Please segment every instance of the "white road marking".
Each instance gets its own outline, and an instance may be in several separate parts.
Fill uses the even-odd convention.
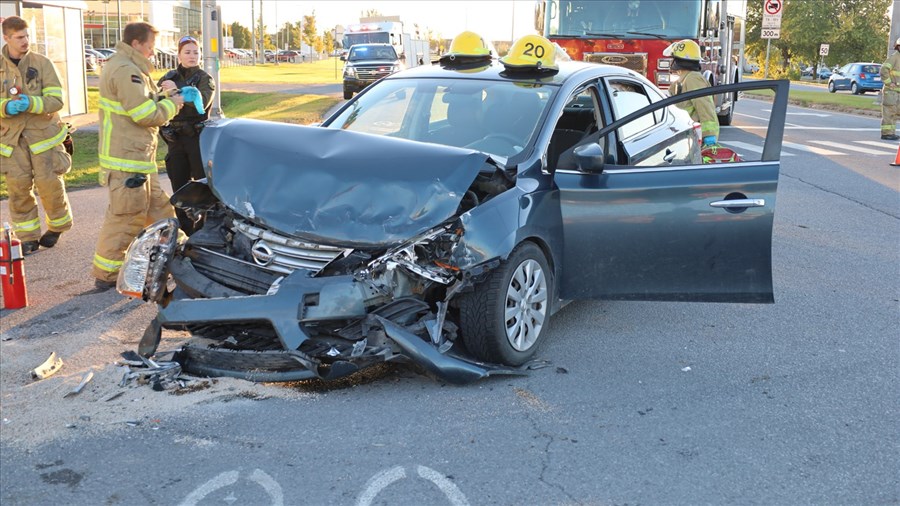
[[[817,113],[795,112],[786,112],[787,115],[804,116],[827,117],[831,116],[831,114]],[[761,111],[771,113],[771,109],[764,109]]]
[[[466,498],[455,484],[444,475],[432,469],[425,466],[418,466],[417,469],[419,476],[432,482],[441,490],[453,505],[458,506],[470,506]]]
[[[233,471],[223,472],[199,487],[189,495],[181,504],[181,506],[195,506],[210,493],[226,486],[234,484],[237,480],[239,476],[239,471]]]
[[[838,152],[822,148],[789,142],[783,142],[782,144],[783,146],[803,151],[811,152],[816,154],[828,156],[839,156],[846,155],[846,153]]]
[[[873,141],[869,140],[861,141],[858,140],[853,142],[877,147],[879,147],[891,150],[895,150],[898,148],[898,144],[885,141]]]
[[[742,113],[735,112],[734,115],[737,116],[742,116],[751,118],[767,122],[771,119],[767,117],[759,117]]]
[[[829,141],[813,140],[811,142],[825,146],[848,150],[873,155],[893,155],[894,153],[889,151],[877,150],[852,145],[845,143],[841,143]]]
[[[233,484],[236,483],[239,477],[239,471],[235,470],[221,473],[196,489],[179,505],[182,506],[195,506],[204,499],[211,493]],[[279,484],[269,475],[260,469],[256,469],[249,475],[249,480],[255,482],[262,487],[269,496],[272,501],[272,506],[283,506],[284,502],[283,491]],[[236,499],[232,493],[224,499],[227,503],[232,498]]]
[[[850,128],[842,127],[827,127],[805,126],[785,126],[786,130],[796,129],[809,130],[834,131],[849,132],[847,131],[864,132],[880,132],[880,127],[875,128],[855,127]],[[731,128],[745,130],[759,130],[768,129],[769,125],[760,125],[756,126],[750,125],[733,125],[726,127],[719,127],[723,129]]]
[[[382,471],[370,478],[366,484],[364,491],[360,496],[357,502],[357,506],[370,506],[377,495],[382,490],[391,484],[406,477],[406,472],[402,466],[396,466]]]
[[[370,506],[379,493],[384,489],[394,483],[407,477],[405,469],[401,466],[397,466],[378,472],[367,481],[363,492],[357,502],[357,506]],[[417,469],[418,475],[436,485],[444,494],[453,506],[469,506],[468,500],[455,484],[444,475],[428,467],[419,465]]]
[[[754,152],[759,153],[763,153],[763,147],[739,141],[727,141],[721,143],[727,146],[732,146],[736,148]],[[781,155],[782,157],[791,156],[796,156],[792,153],[782,151]]]

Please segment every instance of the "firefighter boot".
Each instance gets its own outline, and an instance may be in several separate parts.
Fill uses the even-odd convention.
[[[40,246],[47,248],[51,248],[55,246],[62,232],[58,232],[47,230],[40,238],[39,242]]]

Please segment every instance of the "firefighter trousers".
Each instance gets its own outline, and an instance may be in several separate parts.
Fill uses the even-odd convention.
[[[884,90],[882,98],[882,109],[881,136],[896,134],[896,123],[900,118],[900,92],[888,90]]]
[[[165,159],[166,171],[171,183],[173,193],[192,180],[202,179],[205,175],[203,170],[199,142],[199,135],[188,136],[181,134],[175,134],[176,136],[173,141],[167,141],[168,151]],[[180,227],[187,235],[191,235],[196,228],[194,223],[182,209],[174,208]]]
[[[162,219],[175,217],[174,209],[169,202],[169,197],[160,187],[158,173],[146,174],[147,179],[142,185],[135,188],[128,188],[125,183],[129,178],[139,175],[134,173],[101,169],[101,184],[108,186],[109,202],[99,236],[93,263],[92,274],[97,279],[110,282],[116,281],[125,256],[126,249],[143,228]]]
[[[0,171],[5,175],[8,189],[10,221],[19,239],[24,242],[38,240],[41,235],[41,227],[35,193],[35,188],[42,204],[48,229],[55,232],[65,232],[73,226],[73,220],[63,177],[71,169],[71,157],[60,144],[35,156],[30,150],[23,134],[14,149],[10,158],[0,160]]]

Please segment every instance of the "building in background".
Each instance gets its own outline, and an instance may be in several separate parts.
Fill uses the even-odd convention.
[[[10,1],[4,0],[0,5],[0,18],[15,15],[23,18],[29,24],[29,35],[31,50],[47,56],[56,66],[64,92],[64,107],[59,112],[60,116],[65,117],[87,113],[87,97],[85,61],[83,42],[82,14],[86,2],[67,0],[44,0]],[[4,44],[0,38],[0,47]]]
[[[113,48],[120,38],[120,28],[131,22],[140,21],[147,21],[160,31],[156,41],[156,47],[168,52],[174,52],[178,41],[182,36],[190,35],[201,39],[201,0],[86,0],[84,16],[85,44],[97,48]]]

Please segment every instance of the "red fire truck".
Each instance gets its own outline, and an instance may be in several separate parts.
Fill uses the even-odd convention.
[[[739,82],[743,60],[743,16],[726,10],[738,3],[725,0],[611,0],[595,1],[539,0],[536,5],[535,26],[543,35],[563,48],[571,59],[623,66],[640,73],[663,89],[667,89],[674,74],[669,71],[673,59],[662,56],[663,50],[673,42],[685,39],[694,39],[700,45],[703,53],[702,72],[712,86]],[[722,126],[731,124],[737,94],[716,95],[717,112]]]

